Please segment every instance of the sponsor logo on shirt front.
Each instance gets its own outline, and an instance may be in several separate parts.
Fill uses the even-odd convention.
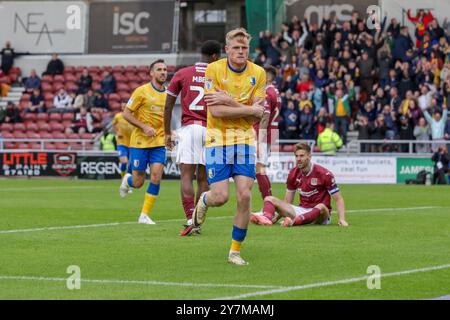
[[[311,191],[302,191],[302,189],[298,189],[298,193],[299,191],[300,196],[309,197],[310,197],[314,195],[319,193],[317,189],[315,189]]]

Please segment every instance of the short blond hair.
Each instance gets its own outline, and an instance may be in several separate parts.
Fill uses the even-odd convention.
[[[226,34],[226,44],[229,45],[230,41],[236,39],[240,41],[241,41],[244,39],[250,43],[251,39],[251,35],[248,33],[247,32],[245,28],[237,28],[230,31]]]
[[[311,146],[310,148],[309,144],[302,142],[300,142],[296,144],[294,148],[294,153],[295,153],[299,150],[303,150],[307,152],[308,154],[311,153]]]

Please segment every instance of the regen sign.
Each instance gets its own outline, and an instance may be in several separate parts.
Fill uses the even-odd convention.
[[[152,1],[108,2],[94,2],[90,4],[89,35],[89,43],[88,48],[89,53],[111,53],[170,52],[172,48],[172,43],[174,12],[175,4],[175,0],[150,0]]]

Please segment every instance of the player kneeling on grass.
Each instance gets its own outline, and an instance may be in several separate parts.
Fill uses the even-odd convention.
[[[317,224],[326,225],[330,223],[331,217],[331,196],[335,199],[339,218],[338,225],[346,227],[348,224],[345,219],[345,208],[343,198],[335,181],[333,174],[325,168],[317,164],[311,163],[311,150],[309,145],[305,143],[298,143],[295,147],[296,167],[290,171],[287,181],[287,189],[284,201],[270,195],[264,199],[264,206],[262,211],[262,215],[254,214],[251,215],[250,221],[256,224],[263,225],[271,225],[277,221],[280,217],[286,217],[281,225],[287,227],[308,224]],[[296,191],[300,193],[300,205],[296,206],[292,204],[294,200]]]

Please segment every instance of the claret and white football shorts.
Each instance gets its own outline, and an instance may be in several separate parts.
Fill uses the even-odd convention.
[[[181,127],[177,132],[178,139],[176,157],[176,164],[196,164],[205,165],[205,153],[206,151],[205,146],[206,128],[200,125],[196,124],[189,124],[189,125]]]

